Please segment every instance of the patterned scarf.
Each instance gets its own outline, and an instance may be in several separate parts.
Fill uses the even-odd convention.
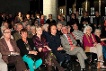
[[[89,35],[87,34],[85,34],[87,39],[89,43],[92,43],[89,38]],[[92,39],[94,44],[96,42],[92,34],[90,36]]]

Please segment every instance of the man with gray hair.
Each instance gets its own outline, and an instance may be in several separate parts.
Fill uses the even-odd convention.
[[[72,55],[76,55],[79,61],[81,67],[81,71],[85,71],[85,64],[84,59],[85,61],[86,59],[87,63],[89,62],[87,61],[88,59],[84,51],[81,47],[77,46],[77,43],[73,37],[69,34],[68,33],[67,27],[65,25],[63,28],[62,26],[62,31],[63,35],[59,38],[61,38],[61,43],[63,47],[67,54]]]

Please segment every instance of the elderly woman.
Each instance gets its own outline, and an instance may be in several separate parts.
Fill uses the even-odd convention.
[[[43,32],[42,36],[47,40],[48,40],[48,36],[49,36],[48,30],[49,24],[45,24],[42,26]]]
[[[102,38],[101,34],[101,30],[100,29],[96,29],[95,32],[95,36],[98,43],[101,43],[101,45],[105,45],[106,47],[106,43],[103,41],[106,41],[106,38]]]
[[[17,71],[26,71],[26,67],[23,61],[22,60],[21,56],[20,55],[20,51],[17,46],[14,40],[12,39],[11,38],[11,30],[9,29],[5,29],[3,32],[3,37],[4,38],[0,39],[0,51],[2,55],[3,60],[7,63],[5,64],[14,63],[15,64],[16,70]]]
[[[9,29],[5,27],[7,26],[1,26],[1,38],[3,38],[3,32],[5,29]],[[13,39],[13,36],[11,34],[11,39]]]
[[[59,64],[56,60],[53,54],[52,52],[51,54],[51,49],[49,48],[47,43],[45,39],[42,35],[42,29],[39,25],[37,28],[36,26],[36,34],[33,38],[33,41],[39,52],[38,54],[40,55],[47,66],[47,71],[51,71],[52,70],[52,66],[53,64],[57,67],[59,71],[64,71],[64,70]]]
[[[102,38],[101,35],[101,30],[100,29],[96,29],[95,32],[95,36],[98,43],[102,43],[101,44],[103,48],[103,54],[106,60],[106,43],[103,41],[106,41],[106,38]]]
[[[84,47],[86,52],[92,52],[97,54],[98,59],[98,63],[97,68],[103,67],[101,66],[103,65],[99,65],[103,62],[103,60],[102,48],[101,44],[97,43],[95,36],[92,34],[92,28],[90,26],[86,26],[84,30],[83,43]]]
[[[21,55],[23,59],[23,61],[27,63],[30,70],[30,71],[34,71],[36,69],[42,64],[42,60],[39,58],[38,58],[37,54],[38,52],[34,50],[35,48],[34,44],[32,40],[33,39],[28,38],[28,34],[26,29],[22,29],[20,32],[21,36],[21,40],[20,38],[17,42],[17,44],[21,52]]]

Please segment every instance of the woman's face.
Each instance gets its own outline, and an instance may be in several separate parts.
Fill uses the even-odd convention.
[[[43,16],[42,14],[41,19],[44,19],[44,15]]]
[[[11,37],[11,31],[8,29],[6,29],[6,31],[5,29],[3,33],[4,37],[5,38],[10,39]]]
[[[74,23],[73,28],[74,30],[78,30],[78,26],[75,24]]]
[[[101,34],[102,33],[98,30],[96,30],[95,35],[100,36]]]
[[[57,29],[56,26],[51,26],[51,30],[50,28],[52,34],[56,34],[57,33]]]
[[[27,38],[28,35],[27,32],[21,32],[21,37],[23,38]]]
[[[22,13],[20,12],[17,14],[20,16],[22,16]]]
[[[49,25],[48,24],[44,30],[47,32],[48,32]]]
[[[67,30],[69,34],[70,33],[71,27],[69,26],[67,26]]]
[[[37,36],[38,35],[42,35],[42,28],[37,28],[36,31]]]
[[[28,24],[26,28],[28,32],[29,31],[31,30],[31,26],[29,25]]]
[[[57,29],[60,30],[61,30],[62,26],[62,24],[58,24]]]
[[[91,34],[92,30],[91,28],[87,28],[86,31],[87,34]]]

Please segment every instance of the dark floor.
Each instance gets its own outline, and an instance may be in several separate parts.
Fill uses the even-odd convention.
[[[78,63],[74,63],[73,68],[72,66],[72,70],[65,70],[68,71],[80,71],[80,65]],[[86,71],[106,71],[106,69],[101,69],[91,68],[91,66],[87,66],[86,64]],[[45,67],[43,65],[40,70],[37,71],[47,71]],[[59,71],[57,70],[51,70],[54,71]]]

